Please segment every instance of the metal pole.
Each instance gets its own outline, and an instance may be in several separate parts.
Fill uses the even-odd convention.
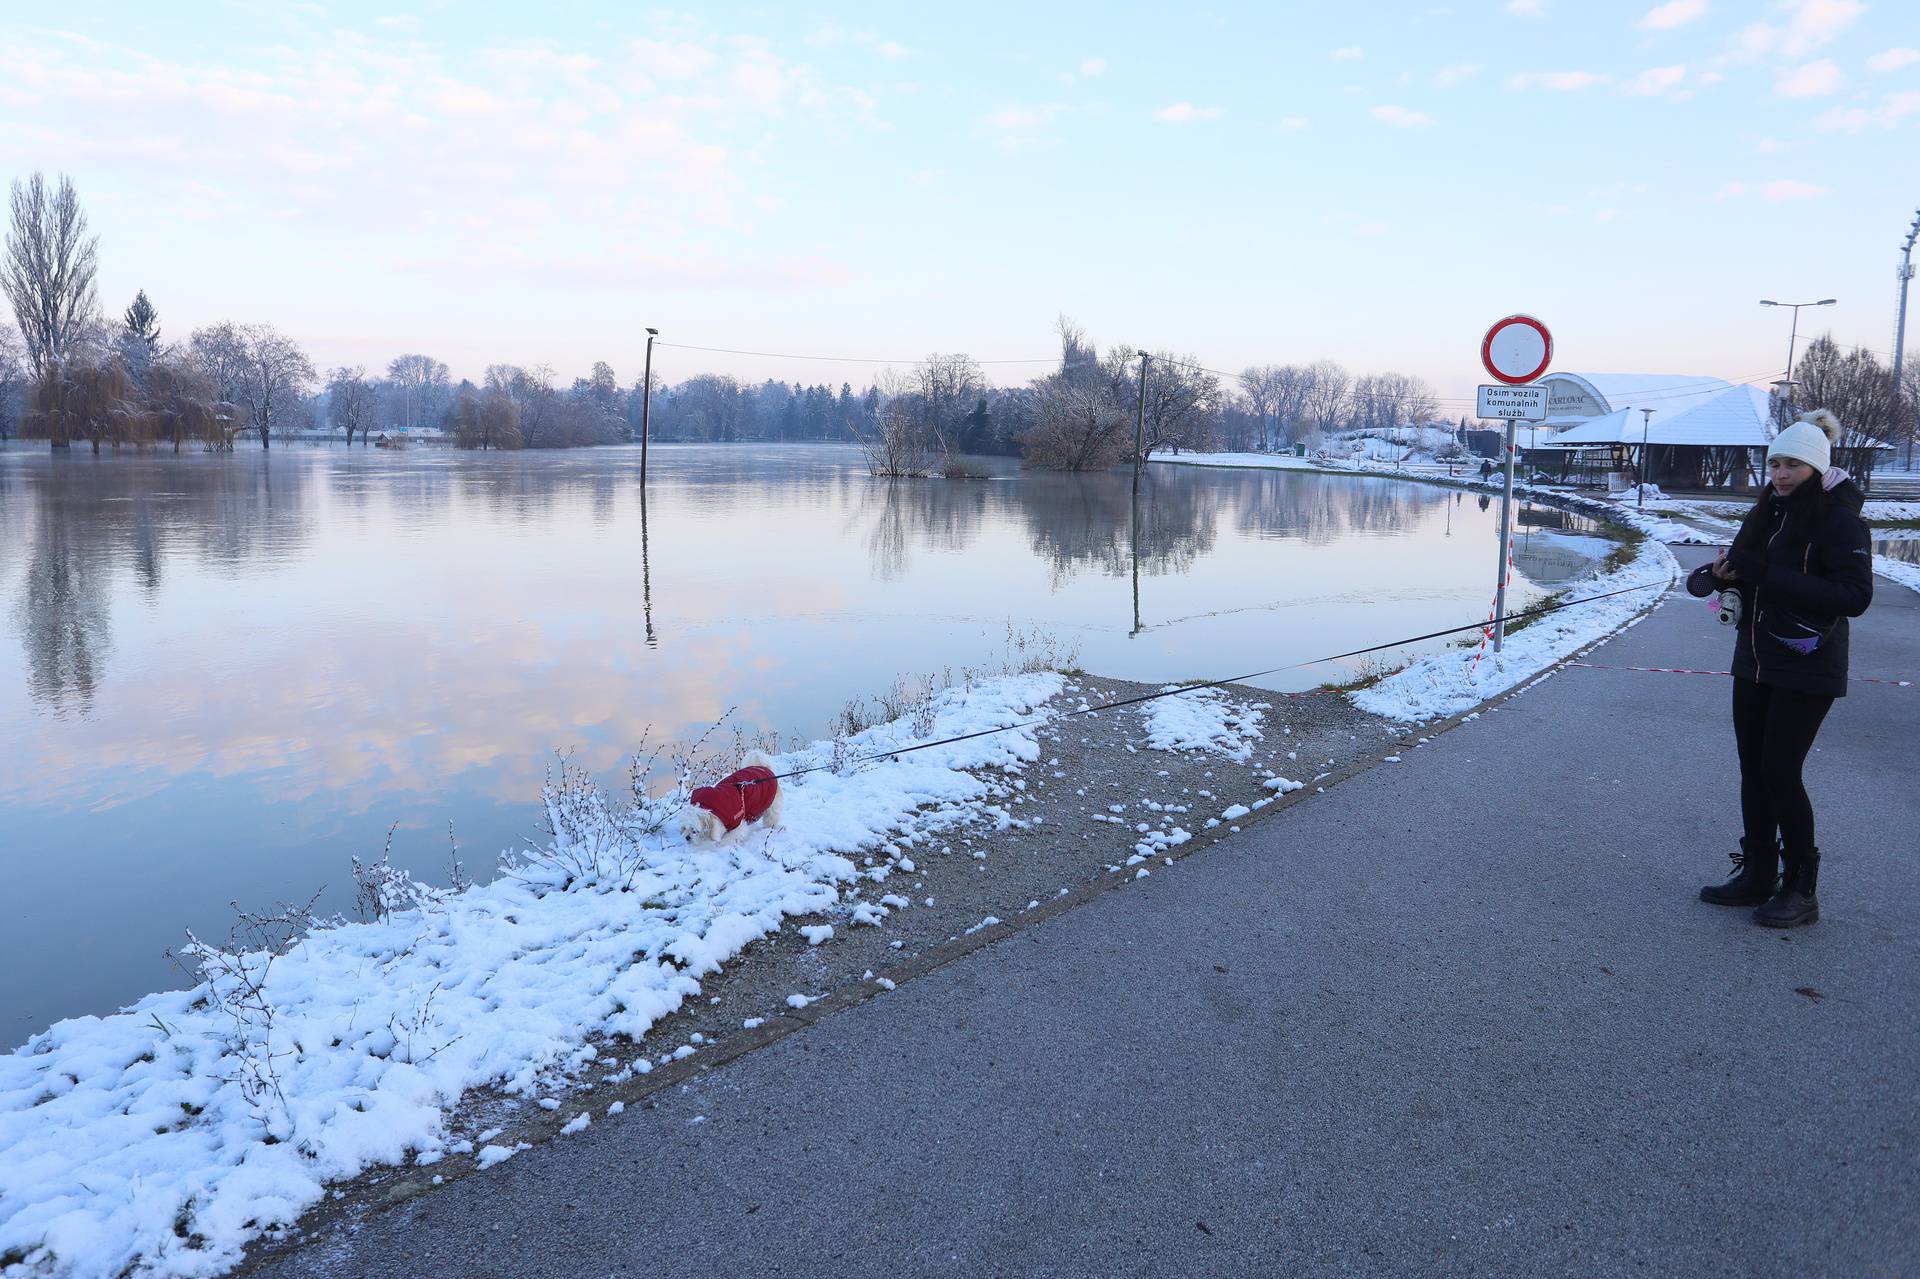
[[[1136,419],[1136,434],[1132,485],[1133,493],[1136,499],[1139,491],[1143,458],[1144,403],[1149,355],[1144,351],[1137,351],[1141,364]]]
[[[1798,311],[1803,304],[1792,304],[1792,323],[1790,329],[1790,344],[1782,394],[1783,404],[1789,416],[1791,412],[1792,376],[1795,344],[1797,337],[1797,325]]]
[[[1649,457],[1648,434],[1651,414],[1655,411],[1649,408],[1643,408],[1643,443],[1640,468],[1641,473],[1638,488],[1638,507],[1644,510],[1644,492],[1649,476],[1648,461]]]
[[[1515,458],[1515,419],[1510,417],[1505,420],[1505,443],[1507,452],[1501,516],[1501,529],[1495,610],[1496,618],[1494,641],[1495,654],[1502,652],[1505,626],[1507,569],[1510,556]]]
[[[1897,417],[1905,418],[1908,433],[1906,465],[1909,471],[1913,470],[1915,422],[1902,410],[1901,391],[1906,309],[1909,282],[1914,274],[1911,255],[1916,239],[1920,234],[1920,212],[1916,212],[1916,217],[1903,244],[1902,259],[1898,272],[1900,286],[1893,360],[1893,391],[1894,411]]]
[[[643,491],[647,480],[648,450],[650,427],[651,367],[651,354],[658,330],[650,327],[646,329],[648,335],[646,347],[643,387],[642,451],[640,480]]]

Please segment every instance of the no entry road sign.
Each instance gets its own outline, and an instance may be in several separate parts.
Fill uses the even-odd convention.
[[[1497,321],[1486,333],[1481,348],[1482,361],[1489,374],[1502,383],[1517,385],[1531,382],[1545,372],[1552,359],[1552,338],[1545,325],[1529,315],[1513,315]]]
[[[1525,421],[1540,421],[1548,416],[1548,389],[1541,385],[1514,386],[1481,384],[1477,387],[1476,416],[1485,419],[1510,418]]]

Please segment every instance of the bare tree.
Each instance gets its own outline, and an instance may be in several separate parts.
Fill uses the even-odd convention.
[[[25,346],[12,326],[0,325],[0,443],[7,442],[17,431],[24,412],[24,400],[30,377]]]
[[[965,417],[977,404],[984,386],[984,378],[980,366],[970,355],[934,353],[911,375],[909,403],[929,438],[929,446],[943,456],[953,453]]]
[[[1143,461],[1159,449],[1198,450],[1210,447],[1219,388],[1217,378],[1200,366],[1194,356],[1158,352],[1149,359],[1145,387],[1142,440]]]
[[[1347,411],[1350,376],[1337,362],[1322,359],[1305,369],[1307,387],[1304,399],[1304,417],[1321,430],[1336,430],[1343,422]]]
[[[1284,379],[1283,368],[1269,364],[1245,368],[1241,373],[1238,380],[1248,411],[1258,422],[1258,446],[1262,451],[1269,447],[1269,424],[1278,414]]]
[[[411,431],[425,423],[437,422],[448,406],[452,395],[448,365],[423,354],[406,354],[393,359],[389,365],[388,380],[393,398],[392,406],[398,415],[395,421],[404,429]]]
[[[883,395],[879,410],[872,424],[858,439],[871,474],[891,478],[927,475],[939,447],[928,423],[928,414],[919,401],[920,379],[888,372],[876,381]]]
[[[228,321],[195,330],[189,339],[188,358],[210,381],[216,401],[226,403],[239,403],[248,373],[249,363],[246,338],[239,327]]]
[[[162,357],[149,366],[144,397],[153,439],[168,439],[177,454],[183,441],[190,439],[224,443],[224,415],[218,410],[232,406],[218,404],[210,380],[191,361],[175,357]]]
[[[463,448],[496,449],[520,447],[522,442],[518,421],[518,410],[511,396],[505,389],[497,388],[475,391],[468,387],[457,395],[450,417],[457,446]]]
[[[11,226],[0,263],[0,286],[11,303],[26,348],[29,365],[36,378],[67,355],[96,314],[97,237],[89,235],[87,222],[70,179],[62,174],[57,189],[50,191],[43,175],[37,171],[23,184],[16,180],[11,187]]]
[[[1133,403],[1130,351],[1115,347],[1100,364],[1063,360],[1063,368],[1034,382],[1033,420],[1021,436],[1026,464],[1040,468],[1073,471],[1104,469],[1113,466],[1130,451]],[[1071,350],[1082,337],[1076,329],[1071,340],[1063,332],[1063,348]]]
[[[366,380],[364,367],[356,366],[351,368],[341,367],[334,369],[329,377],[327,413],[331,424],[344,430],[347,445],[351,446],[357,431],[365,445],[377,420],[379,399],[377,388]]]
[[[241,388],[241,398],[248,411],[248,427],[258,432],[263,449],[271,448],[271,436],[277,420],[293,415],[306,389],[316,378],[315,370],[305,352],[290,338],[267,325],[249,325],[239,330],[246,346],[246,372]]]

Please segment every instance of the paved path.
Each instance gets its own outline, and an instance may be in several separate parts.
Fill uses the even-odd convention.
[[[637,1110],[457,1183],[269,1268],[273,1276],[923,1275],[1895,1275],[1920,1273],[1920,943],[1920,690],[1861,684],[1830,718],[1810,770],[1826,854],[1820,925],[1780,934],[1693,900],[1699,883],[1722,876],[1738,827],[1725,680],[1570,668],[1495,712],[1243,832],[1243,836],[722,1068]],[[1682,595],[1591,657],[1601,663],[1721,668],[1731,645],[1704,608]],[[1920,597],[1887,584],[1854,637],[1855,674],[1920,676]]]

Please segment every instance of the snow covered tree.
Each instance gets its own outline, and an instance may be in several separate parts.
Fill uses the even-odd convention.
[[[158,324],[158,314],[144,290],[140,288],[135,298],[124,313],[123,320],[126,331],[143,343],[150,358],[158,354],[161,336]]]
[[[72,181],[63,175],[57,188],[50,190],[43,175],[37,171],[23,184],[16,180],[11,187],[11,225],[0,262],[0,290],[7,294],[26,347],[30,370],[37,378],[68,354],[97,315],[97,236],[91,236]]]
[[[240,389],[241,399],[248,411],[247,427],[258,433],[263,449],[270,448],[273,428],[283,418],[294,418],[308,386],[316,379],[316,372],[304,351],[290,338],[267,325],[248,325],[239,330],[244,346],[246,365]]]

